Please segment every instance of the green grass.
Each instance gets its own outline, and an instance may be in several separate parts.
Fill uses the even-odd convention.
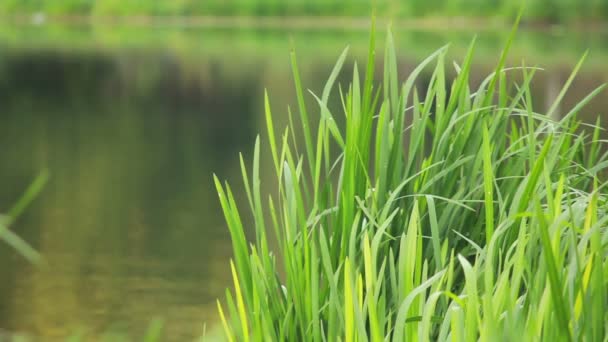
[[[4,215],[0,215],[0,239],[13,248],[26,259],[33,263],[37,264],[42,261],[40,254],[18,235],[10,229],[10,228],[17,218],[22,214],[25,209],[35,198],[47,182],[48,178],[48,172],[43,170],[28,187],[24,193],[10,209]]]
[[[481,0],[449,0],[445,1],[431,0],[386,0],[364,1],[316,0],[165,0],[156,1],[135,0],[5,0],[0,3],[0,14],[25,14],[44,12],[54,15],[129,16],[137,15],[158,16],[310,16],[367,17],[373,7],[379,15],[395,18],[432,17],[446,17],[457,16],[479,18],[508,20],[514,17],[519,9],[521,2],[508,0],[485,1]],[[599,22],[608,17],[608,5],[602,0],[579,1],[575,0],[526,0],[528,10],[525,14],[525,19],[536,22],[549,23],[596,20]]]
[[[231,265],[235,291],[226,290],[226,299],[217,305],[228,341],[340,341],[365,341],[442,340],[463,341],[606,340],[608,325],[606,314],[608,283],[606,189],[603,180],[608,160],[600,136],[600,121],[594,126],[577,121],[577,114],[604,86],[599,87],[559,119],[537,112],[532,105],[531,86],[537,67],[505,65],[507,52],[515,34],[514,28],[492,73],[477,86],[470,79],[475,42],[461,61],[446,60],[447,46],[433,53],[405,78],[397,68],[396,48],[389,31],[385,42],[383,75],[375,75],[376,43],[372,27],[367,66],[354,65],[350,84],[334,84],[344,65],[346,50],[339,58],[321,95],[309,94],[300,82],[295,52],[291,54],[298,105],[280,112],[289,117],[289,127],[276,127],[270,98],[265,99],[267,135],[256,140],[252,163],[240,160],[249,213],[238,207],[232,188],[215,177],[219,198],[233,242],[234,261]],[[427,89],[419,89],[414,81],[424,70],[432,70],[432,79]],[[262,193],[261,174],[276,175],[273,193]],[[273,167],[261,170],[262,145],[269,147]],[[581,59],[557,100],[562,98],[583,61]],[[458,74],[450,85],[445,78],[452,68]],[[306,96],[315,98],[318,107],[307,107]],[[245,232],[256,232],[251,240]]]

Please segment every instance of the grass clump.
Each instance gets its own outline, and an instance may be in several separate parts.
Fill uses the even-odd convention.
[[[372,28],[368,59],[363,78],[355,64],[351,83],[336,90],[334,83],[345,62],[346,50],[341,54],[321,95],[311,94],[318,105],[314,112],[307,106],[294,53],[292,59],[299,115],[289,113],[289,127],[279,133],[274,126],[269,99],[265,97],[267,135],[278,191],[265,198],[260,187],[260,139],[256,139],[252,166],[241,159],[242,174],[252,219],[244,219],[229,185],[214,179],[233,243],[234,261],[231,265],[235,291],[226,291],[225,305],[217,304],[228,341],[299,341],[526,340],[604,340],[608,327],[606,315],[608,282],[606,192],[601,176],[608,162],[600,141],[600,125],[584,125],[575,118],[583,106],[604,87],[599,87],[558,120],[551,115],[570,85],[582,61],[577,65],[551,109],[543,115],[534,110],[530,85],[537,68],[505,66],[506,54],[515,33],[514,28],[494,72],[474,88],[470,79],[474,43],[461,63],[454,63],[456,77],[448,83],[445,46],[424,60],[401,85],[393,40],[389,32],[385,44],[383,82],[375,85],[375,35]],[[416,86],[416,76],[433,65],[432,80],[423,94]],[[330,103],[333,94],[340,97],[345,126],[340,126]],[[245,230],[254,229],[255,241],[246,240]],[[517,76],[522,80],[517,85],[511,81]],[[303,135],[303,143],[294,137]]]

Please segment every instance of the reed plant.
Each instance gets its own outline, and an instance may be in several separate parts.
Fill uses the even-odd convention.
[[[475,87],[470,78],[475,45],[473,40],[463,61],[446,63],[447,45],[431,55],[410,73],[402,84],[391,30],[385,39],[383,75],[375,75],[375,31],[372,24],[368,61],[363,70],[354,64],[351,84],[336,86],[336,81],[345,63],[347,49],[341,54],[320,95],[303,89],[294,52],[291,56],[298,108],[286,111],[289,127],[278,129],[267,93],[264,98],[267,129],[263,138],[256,138],[252,162],[241,159],[242,177],[248,204],[247,213],[237,206],[231,185],[214,179],[233,245],[234,259],[230,266],[235,286],[217,306],[228,341],[381,341],[446,340],[459,341],[606,340],[608,288],[606,189],[603,175],[608,162],[599,120],[593,125],[580,122],[576,114],[603,89],[601,85],[561,117],[553,115],[585,58],[578,63],[552,106],[544,114],[535,110],[531,86],[537,67],[506,65],[507,53],[517,29],[511,32],[494,71]],[[261,173],[274,173],[276,192],[261,193]],[[266,140],[273,161],[269,171],[261,163],[261,139]],[[415,80],[422,72],[432,69],[432,78],[426,89],[419,89]],[[341,105],[339,114],[331,104],[335,97]],[[306,96],[316,100],[314,109],[307,104]],[[245,235],[250,229],[256,233],[253,239]],[[456,74],[450,83],[447,74]]]
[[[40,254],[16,233],[11,229],[13,224],[26,208],[37,196],[48,180],[48,171],[44,170],[38,175],[12,207],[4,214],[0,215],[0,240],[7,244],[29,261],[36,264],[40,263],[42,259]]]

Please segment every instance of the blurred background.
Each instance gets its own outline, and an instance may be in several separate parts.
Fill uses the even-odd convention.
[[[211,178],[214,172],[240,190],[239,152],[250,158],[256,133],[264,132],[263,93],[267,88],[278,120],[286,119],[287,105],[296,103],[289,61],[290,48],[296,49],[304,85],[319,94],[336,58],[346,46],[350,46],[348,65],[341,77],[342,85],[349,80],[354,60],[365,63],[371,1],[359,0],[0,0],[0,146],[4,152],[0,172],[0,212],[8,210],[39,171],[49,169],[51,176],[49,183],[11,229],[44,255],[45,265],[35,267],[4,243],[0,245],[0,342],[5,334],[21,334],[37,340],[59,340],[77,333],[87,339],[125,337],[140,340],[153,320],[160,319],[167,340],[190,340],[216,328],[216,301],[230,285],[229,260],[232,248]],[[562,114],[600,84],[608,81],[608,0],[529,0],[508,64],[541,66],[533,86],[536,110],[548,109],[580,57],[588,50],[589,55],[559,110]],[[392,21],[402,80],[427,55],[450,42],[450,60],[461,61],[471,40],[477,36],[474,78],[481,81],[496,63],[521,2],[504,0],[376,0],[378,71],[381,67],[384,33],[387,23]],[[604,93],[587,105],[582,118],[590,122],[608,112],[608,96]],[[423,75],[418,84],[421,90],[429,83],[430,73]],[[262,181],[272,185],[273,178],[265,175]],[[287,119],[274,125],[284,127]]]

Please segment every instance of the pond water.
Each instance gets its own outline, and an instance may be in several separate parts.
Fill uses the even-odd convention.
[[[162,318],[165,336],[173,340],[189,340],[216,326],[216,301],[230,285],[228,261],[231,256],[231,245],[212,181],[213,172],[233,183],[233,188],[239,188],[238,152],[250,157],[256,132],[264,132],[263,90],[268,89],[274,111],[281,114],[289,103],[295,104],[288,53],[291,45],[297,49],[304,82],[310,89],[319,92],[336,58],[347,44],[351,46],[350,66],[356,56],[363,64],[368,32],[361,30],[309,30],[177,28],[165,27],[30,26],[0,25],[0,144],[3,152],[0,173],[0,212],[7,210],[42,168],[50,170],[50,183],[11,228],[43,254],[45,265],[33,266],[0,242],[0,330],[25,333],[38,339],[53,340],[79,333],[91,338],[115,331],[139,340],[152,320]],[[547,70],[538,74],[534,88],[538,109],[545,108],[555,98],[578,58],[589,48],[589,58],[562,105],[562,113],[598,85],[608,80],[608,37],[589,33],[521,32],[514,45],[511,63],[519,64],[525,55],[527,65],[540,65]],[[452,57],[460,59],[474,34],[470,32],[424,32],[397,30],[396,35],[402,79],[425,55],[451,41]],[[506,32],[486,32],[478,35],[475,79],[482,79],[497,60]],[[593,122],[599,113],[608,113],[608,98],[605,93],[588,105],[584,118]],[[382,39],[378,39],[378,54],[381,61]],[[347,70],[342,79],[345,83],[351,73]]]

